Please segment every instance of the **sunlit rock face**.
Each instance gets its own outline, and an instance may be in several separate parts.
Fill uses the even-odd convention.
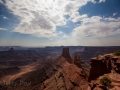
[[[67,59],[68,62],[71,63],[72,63],[72,60],[69,52],[69,48],[68,47],[64,47],[62,52],[62,56]]]

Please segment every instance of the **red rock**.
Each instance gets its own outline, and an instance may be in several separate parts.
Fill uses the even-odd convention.
[[[91,67],[90,71],[90,75],[89,76],[88,81],[94,80],[100,76],[106,73],[110,73],[111,71],[111,69],[108,64],[110,63],[108,61],[104,61],[107,59],[103,60],[104,59],[99,60],[99,58],[97,59],[98,58],[94,59],[96,58],[92,58],[90,62]]]
[[[80,68],[81,68],[81,64],[80,57],[79,57],[76,55],[75,55],[73,63],[79,67]]]
[[[67,59],[68,62],[71,63],[72,63],[72,60],[70,56],[69,49],[68,47],[64,47],[62,52],[62,56]]]

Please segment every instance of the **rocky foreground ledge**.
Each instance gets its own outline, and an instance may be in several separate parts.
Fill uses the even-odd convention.
[[[107,77],[111,82],[111,83],[108,88],[107,90],[120,90],[120,56],[115,56],[115,55],[111,53],[111,54],[100,55],[97,57],[91,58],[90,63],[91,67],[90,72],[89,79],[88,79],[90,87],[88,90],[105,90],[101,88],[103,85],[101,85],[100,80],[101,79],[104,77]]]

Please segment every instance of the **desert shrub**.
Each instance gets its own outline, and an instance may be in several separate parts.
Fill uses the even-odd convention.
[[[111,82],[110,79],[106,78],[108,77],[102,77],[104,78],[100,79],[100,83],[103,85],[108,86],[106,85],[110,85]]]
[[[119,56],[120,56],[120,50],[116,50],[114,53],[114,55]]]

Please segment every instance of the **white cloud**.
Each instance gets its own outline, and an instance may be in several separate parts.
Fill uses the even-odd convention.
[[[73,22],[77,22],[82,20],[87,17],[87,14],[83,14],[85,15],[79,15],[73,18],[72,20]]]
[[[110,18],[112,17],[108,18],[103,18],[99,16],[94,16],[90,18],[85,18],[82,20],[80,21],[82,21],[80,26],[79,26],[75,28],[74,29],[72,33],[73,37],[78,37],[76,38],[85,37],[102,37],[112,35],[120,34],[120,18],[114,19],[116,18]]]
[[[106,1],[107,0],[92,0],[94,4],[97,3],[102,3]]]
[[[93,23],[98,22],[103,18],[98,16],[97,16],[93,16],[89,18],[88,17],[84,18],[81,20],[80,20],[82,23],[83,24]]]
[[[0,30],[8,30],[5,28],[0,28]]]
[[[105,0],[99,0],[99,3],[107,1]]]
[[[63,32],[61,31],[59,31],[59,34],[63,34]]]
[[[69,37],[69,36],[65,34],[64,33],[63,38],[68,39]]]
[[[57,36],[56,31],[56,26],[61,26],[65,25],[67,21],[65,17],[63,16],[68,15],[73,19],[74,23],[80,19],[85,17],[85,15],[75,18],[74,15],[72,16],[73,13],[78,13],[79,16],[79,13],[77,11],[80,7],[86,4],[87,4],[88,1],[94,2],[94,0],[19,0],[6,0],[6,2],[5,4],[9,10],[11,10],[14,15],[18,16],[20,22],[17,27],[16,27],[14,31],[26,34],[32,34],[36,36],[36,35],[40,37],[53,37]]]
[[[5,16],[3,16],[3,19],[10,19]]]
[[[114,16],[118,13],[113,13],[113,17]]]

